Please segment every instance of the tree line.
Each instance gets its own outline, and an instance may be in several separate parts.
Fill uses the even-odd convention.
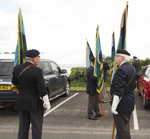
[[[141,62],[141,66],[145,66],[150,65],[150,58],[146,58],[145,60],[136,59],[139,60]],[[109,65],[111,62],[111,57],[109,56],[107,56],[105,60]],[[129,63],[132,65],[133,61],[133,59],[130,59]]]

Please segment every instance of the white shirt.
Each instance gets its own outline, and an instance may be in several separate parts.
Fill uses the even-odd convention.
[[[29,62],[35,65],[32,61],[27,61],[25,62]]]
[[[118,66],[120,66],[125,63],[129,61],[125,61],[123,62]]]

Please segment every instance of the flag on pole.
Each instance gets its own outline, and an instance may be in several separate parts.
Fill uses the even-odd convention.
[[[115,53],[115,36],[113,31],[112,38],[112,43],[111,56],[111,63],[110,67],[109,74],[112,74],[114,67]]]
[[[15,54],[15,59],[14,66],[25,63],[25,52],[27,51],[27,47],[25,33],[23,21],[23,18],[21,12],[21,8],[19,8],[18,19],[18,38]]]
[[[103,66],[102,52],[101,47],[99,32],[99,26],[97,26],[96,33],[96,44],[95,55],[94,70],[94,76],[97,77],[97,92],[100,93],[101,93],[102,88],[104,83],[104,79]]]
[[[121,20],[120,29],[120,36],[118,46],[118,48],[116,49],[121,50],[127,50],[127,45],[126,47],[127,43],[127,22],[128,8],[128,2],[126,2],[126,7],[123,12]]]
[[[94,56],[88,42],[86,38],[86,44],[87,42],[86,49],[86,69],[88,69],[88,68],[91,64],[91,60]]]
[[[120,34],[119,41],[117,49],[120,50],[127,50],[127,45],[126,47],[127,43],[127,22],[128,8],[128,2],[126,2],[126,7],[123,12],[121,20],[120,29]],[[114,61],[114,68],[111,80],[113,79],[115,73],[118,68],[116,67],[118,66]]]
[[[18,19],[18,39],[15,53],[15,57],[14,66],[25,63],[26,59],[25,61],[25,52],[27,51],[27,47],[25,33],[24,27],[23,20],[21,12],[21,8],[19,8]],[[13,84],[11,85],[11,89],[12,89],[17,92],[19,92],[18,90],[18,86]]]

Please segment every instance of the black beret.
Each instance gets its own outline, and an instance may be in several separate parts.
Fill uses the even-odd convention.
[[[138,58],[135,56],[133,56],[133,58]]]
[[[91,58],[91,62],[93,62],[94,64],[95,58]]]
[[[117,53],[120,54],[124,54],[130,56],[130,53],[128,51],[124,50],[117,50]]]
[[[41,53],[39,51],[35,49],[30,49],[32,50],[27,50],[25,54],[26,57],[35,57],[39,55]]]

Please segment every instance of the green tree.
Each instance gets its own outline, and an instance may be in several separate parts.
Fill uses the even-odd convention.
[[[9,54],[9,52],[5,52],[4,54]]]

